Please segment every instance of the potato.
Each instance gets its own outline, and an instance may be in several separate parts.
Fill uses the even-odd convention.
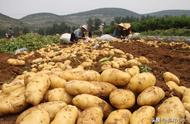
[[[167,99],[158,107],[157,112],[156,119],[157,117],[160,121],[154,124],[164,124],[169,122],[167,121],[176,121],[174,122],[170,122],[170,124],[181,124],[181,121],[185,119],[185,109],[182,103],[178,97],[171,97]]]
[[[180,84],[180,81],[178,77],[177,76],[170,72],[165,72],[163,75],[163,77],[165,81],[166,82],[170,81],[174,81],[175,83]]]
[[[32,105],[36,105],[40,103],[43,99],[44,96],[50,85],[49,79],[48,75],[44,74],[42,75],[37,75],[33,76],[29,82],[26,86],[25,96],[26,98],[26,102],[32,104]]]
[[[121,71],[117,69],[115,69],[111,68],[113,69],[108,69],[103,71],[101,74],[101,81],[106,82],[108,82],[116,86],[126,86],[124,85],[128,84],[129,81],[131,77],[129,73]]]
[[[50,120],[53,120],[57,112],[65,106],[68,105],[64,102],[60,101],[56,101],[52,102],[49,102],[40,104],[31,108],[26,110],[23,112],[17,117],[16,124],[22,120],[24,120],[22,119],[32,111],[36,109],[42,109],[46,110],[49,114]]]
[[[5,83],[2,85],[2,91],[3,93],[7,93],[7,94],[17,89],[25,86],[24,84],[24,80],[17,80],[13,81],[10,83],[9,84]]]
[[[22,87],[20,88],[19,88],[8,94],[6,94],[2,92],[0,94],[0,116],[10,114],[18,113],[25,109],[27,105],[27,103],[25,101],[25,97],[24,95],[25,89],[26,88]]]
[[[140,73],[140,70],[138,66],[132,66],[132,68],[128,68],[124,71],[128,72],[131,76],[132,77],[135,75]]]
[[[102,108],[103,112],[105,117],[107,117],[109,114],[113,109],[107,102],[99,98],[99,97],[87,94],[80,94],[82,95],[78,95],[73,98],[72,103],[79,108],[83,110],[91,107],[97,107],[97,106]]]
[[[148,105],[157,105],[165,96],[165,92],[159,87],[153,86],[151,87],[150,87],[144,90],[137,98],[137,104],[141,106]]]
[[[190,89],[188,88],[187,88],[184,93],[183,96],[182,101],[186,110],[190,112]]]
[[[57,88],[50,90],[46,93],[45,97],[46,95],[46,100],[50,102],[53,101],[63,101],[68,104],[72,102],[72,96],[67,93],[64,88]]]
[[[100,82],[90,81],[92,82],[87,81],[71,80],[73,81],[69,81],[65,86],[66,91],[70,94],[76,96],[74,95],[85,94],[89,94],[99,96],[109,96],[109,95],[112,91],[116,89],[117,88],[113,85],[109,83],[104,82]]]
[[[34,109],[31,111],[26,115],[24,115],[26,116],[22,118],[22,120],[16,122],[16,124],[49,124],[50,120],[48,112],[42,109]]]
[[[185,114],[185,124],[190,124],[190,114],[186,109]]]
[[[134,92],[137,93],[143,92],[142,91],[147,88],[155,85],[156,83],[156,77],[151,73],[147,72],[143,72],[143,73],[136,74],[136,75],[132,77],[128,85],[128,88]]]
[[[126,66],[129,67],[137,66],[141,65],[141,63],[135,59],[130,59],[132,60],[127,61]]]
[[[73,80],[77,80],[92,81],[99,81],[100,79],[100,74],[97,72],[93,70],[89,70],[85,71],[86,70],[80,69],[81,68],[83,67],[79,67],[79,69],[78,69],[67,70],[62,73],[61,78],[62,78],[68,81]]]
[[[66,81],[58,76],[56,75],[51,75],[49,76],[50,80],[50,88],[54,89],[55,88],[64,88],[66,83]]]
[[[75,124],[76,121],[78,116],[79,112],[77,108],[77,107],[71,105],[67,105],[69,106],[66,106],[59,111],[56,115],[54,119],[51,123],[52,124]]]
[[[16,66],[21,66],[26,64],[24,60],[12,59],[8,59],[7,62],[8,64]]]
[[[167,81],[169,82],[166,82],[166,84],[170,89],[171,90],[175,92],[180,95],[183,95],[186,89],[186,87],[182,86],[178,86],[175,82],[171,81]]]
[[[138,60],[140,63],[145,64],[149,64],[150,62],[146,57],[142,56],[139,57],[135,59]]]
[[[129,124],[130,123],[130,119],[131,113],[129,110],[125,109],[118,109],[120,110],[116,110],[110,113],[110,114],[106,120],[104,124]]]
[[[139,110],[134,111],[130,118],[130,124],[152,124],[152,121],[155,115],[155,111],[154,107],[150,106],[143,106],[138,109]]]
[[[79,116],[76,124],[103,124],[103,113],[101,108],[97,107],[91,107],[87,109],[86,109],[83,111],[82,112]]]
[[[121,89],[117,89],[112,92],[111,93],[109,97],[110,103],[116,108],[120,109],[131,108],[135,103],[135,96],[133,92],[129,90]]]

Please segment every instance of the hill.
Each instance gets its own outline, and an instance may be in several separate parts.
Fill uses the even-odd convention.
[[[139,17],[140,15],[136,13],[125,9],[117,8],[100,8],[102,9],[97,9],[84,12],[77,13],[64,16],[63,15],[63,19],[66,21],[69,21],[76,24],[83,24],[90,18],[95,18],[95,17],[99,18],[103,21],[107,23],[110,23],[114,18],[115,17],[124,17],[128,16],[133,17]]]
[[[6,29],[10,27],[17,27],[15,26],[20,27],[21,27],[25,25],[22,21],[15,19],[0,13],[0,29]]]
[[[51,26],[56,23],[58,24],[62,22],[65,22],[70,25],[80,25],[86,23],[86,21],[90,18],[95,18],[95,17],[99,18],[105,22],[107,23],[111,22],[114,18],[115,17],[124,17],[128,16],[133,17],[139,17],[143,16],[139,14],[129,10],[118,8],[99,8],[101,9],[96,9],[88,11],[76,13],[75,14],[63,15],[58,15],[50,13],[42,13],[32,14],[24,17],[20,19],[15,19],[2,14],[0,14],[0,29],[2,29],[10,27],[10,26],[15,27],[21,27],[26,26],[32,28],[38,28],[42,27],[42,28]],[[144,14],[143,13],[144,16],[148,15],[151,16],[155,16],[159,17],[167,15],[170,16],[177,16],[186,15],[190,16],[190,10],[168,10],[164,11],[161,11],[152,13]]]
[[[146,15],[159,17],[166,16],[182,16],[183,15],[190,16],[190,10],[163,10],[165,11],[153,12],[155,13],[144,14]]]
[[[35,27],[47,27],[51,26],[55,23],[59,23],[63,21],[60,16],[56,15],[57,14],[45,13],[39,13],[35,14],[32,14],[24,17],[19,20],[26,23],[30,26]]]

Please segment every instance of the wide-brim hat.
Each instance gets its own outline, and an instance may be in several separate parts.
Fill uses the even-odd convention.
[[[88,31],[88,29],[87,25],[82,25],[81,27],[87,31]]]
[[[116,25],[119,26],[125,29],[127,29],[131,28],[131,24],[129,23],[121,23]]]

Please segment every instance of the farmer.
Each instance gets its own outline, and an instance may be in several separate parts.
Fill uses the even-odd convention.
[[[13,32],[12,28],[9,28],[7,32],[5,33],[5,37],[8,39],[13,38],[13,36],[14,32]]]
[[[86,39],[85,36],[85,32],[89,31],[88,30],[88,29],[87,25],[84,25],[74,31],[71,35],[71,42],[75,42],[79,40],[80,39]]]
[[[131,34],[131,24],[129,23],[121,23],[116,25],[116,29],[114,30],[113,35],[114,37],[124,39],[130,34]]]
[[[77,29],[73,32],[71,34],[67,33],[62,34],[60,38],[62,44],[63,43],[72,43],[76,42],[80,39],[82,39],[86,40],[87,38],[86,39],[85,34],[88,30],[87,25],[85,25],[81,26],[81,27]]]

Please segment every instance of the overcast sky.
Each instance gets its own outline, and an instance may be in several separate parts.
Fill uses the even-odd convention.
[[[63,15],[78,12],[94,9],[98,8],[109,7],[117,7],[126,9],[134,11],[138,13],[146,13],[158,11],[163,10],[177,9],[181,9],[190,10],[190,0],[0,0],[0,13],[16,18],[20,18],[29,14],[37,13],[42,12],[48,12],[60,15]]]

